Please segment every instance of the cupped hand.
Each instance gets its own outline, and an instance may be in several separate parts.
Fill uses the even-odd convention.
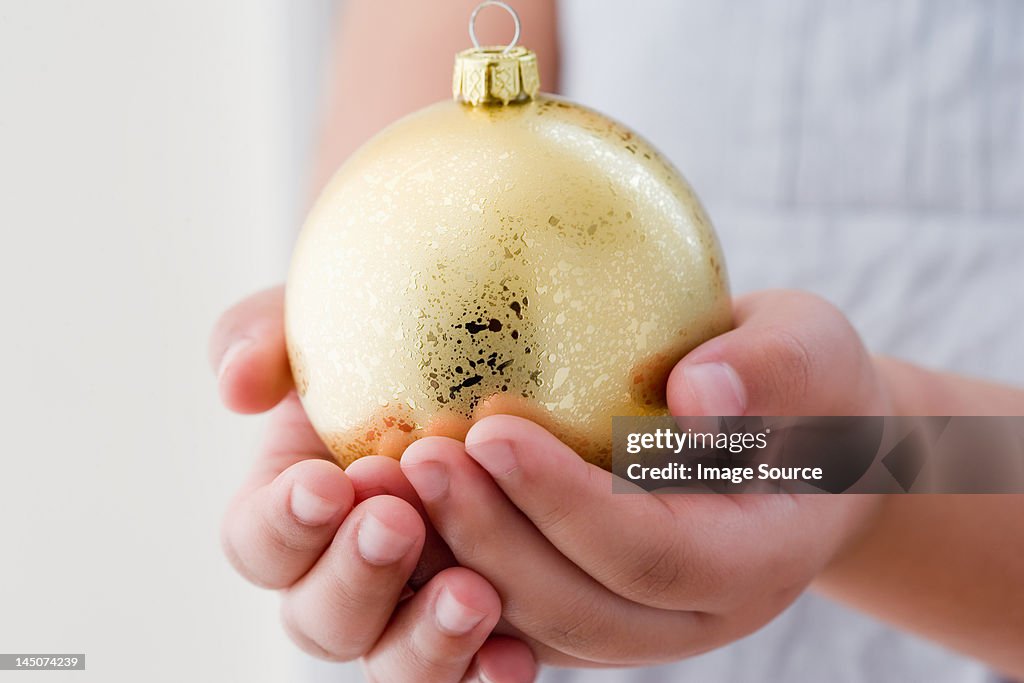
[[[250,297],[224,314],[211,337],[210,354],[224,404],[242,414],[272,410],[271,429],[249,477],[232,502],[224,520],[222,533],[225,552],[238,571],[253,583],[281,591],[282,618],[289,635],[303,650],[322,658],[339,661],[361,658],[370,679],[390,682],[487,680],[496,683],[525,683],[534,679],[537,667],[530,649],[520,640],[491,634],[503,608],[497,591],[478,573],[463,567],[450,567],[435,575],[410,597],[407,585],[430,534],[418,498],[394,459],[378,457],[364,458],[344,471],[336,465],[309,423],[294,392],[285,351],[282,288],[275,288]]]
[[[477,422],[463,442],[432,436],[411,444],[402,457],[402,469],[460,565],[486,578],[500,596],[506,623],[498,628],[526,639],[541,660],[558,664],[637,665],[675,660],[722,645],[750,633],[774,617],[830,565],[839,561],[846,546],[868,526],[879,499],[872,496],[772,495],[612,495],[612,474],[589,464],[537,424],[512,416],[496,415]],[[889,400],[872,361],[849,323],[835,308],[810,295],[794,292],[763,292],[736,301],[737,328],[693,350],[672,370],[667,389],[668,405],[674,415],[857,415],[889,413]]]

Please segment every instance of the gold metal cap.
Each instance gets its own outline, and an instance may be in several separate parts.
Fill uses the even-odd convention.
[[[535,96],[540,86],[536,55],[524,47],[516,46],[520,33],[520,22],[517,14],[510,6],[497,0],[487,0],[476,7],[470,16],[469,31],[474,47],[456,54],[453,78],[453,95],[455,99],[474,106],[478,105],[527,101]],[[476,37],[474,25],[478,12],[488,5],[497,5],[510,13],[515,23],[515,33],[511,43],[504,47],[481,47]]]

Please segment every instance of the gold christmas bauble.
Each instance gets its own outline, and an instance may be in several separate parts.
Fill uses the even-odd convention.
[[[665,383],[672,366],[690,349],[731,327],[730,299],[721,250],[708,218],[688,184],[666,159],[635,133],[597,112],[556,97],[537,94],[535,57],[525,49],[481,48],[458,55],[454,101],[441,102],[400,120],[365,144],[329,181],[308,217],[296,247],[287,284],[286,327],[289,356],[297,389],[312,424],[342,465],[369,454],[399,455],[415,438],[435,434],[462,438],[474,420],[492,413],[515,413],[541,423],[595,465],[610,467],[612,415],[666,415]]]

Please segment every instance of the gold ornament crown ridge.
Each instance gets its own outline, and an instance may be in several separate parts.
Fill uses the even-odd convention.
[[[536,55],[530,50],[520,46],[509,48],[497,46],[493,47],[476,47],[465,50],[456,55],[453,77],[453,95],[456,100],[475,106],[483,104],[507,104],[534,99],[539,89],[540,83]]]

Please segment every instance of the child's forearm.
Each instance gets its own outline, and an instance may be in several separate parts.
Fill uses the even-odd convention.
[[[908,630],[913,631],[982,660],[1011,675],[1024,675],[1024,495],[895,495],[884,498],[873,525],[825,571],[816,586],[830,596]],[[888,385],[896,413],[907,415],[1024,415],[1024,391],[977,380],[934,372],[884,357],[876,362]]]
[[[881,356],[875,358],[875,364],[887,387],[894,409],[894,414],[919,416],[934,415],[1024,415],[1024,390],[995,383],[943,372],[930,370],[893,358]]]

